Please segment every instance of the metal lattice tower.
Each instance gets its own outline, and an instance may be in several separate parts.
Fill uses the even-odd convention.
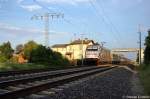
[[[64,14],[60,13],[46,13],[43,15],[35,15],[31,17],[32,21],[33,19],[40,20],[44,20],[45,24],[45,29],[44,30],[45,34],[44,32],[45,38],[45,46],[48,47],[49,47],[49,29],[50,31],[49,27],[49,23],[50,17],[53,21],[54,18],[63,18],[64,16]]]

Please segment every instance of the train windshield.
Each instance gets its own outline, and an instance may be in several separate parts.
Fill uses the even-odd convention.
[[[87,51],[97,51],[99,49],[87,49]]]
[[[98,47],[96,46],[91,46],[87,48],[87,51],[98,51]]]

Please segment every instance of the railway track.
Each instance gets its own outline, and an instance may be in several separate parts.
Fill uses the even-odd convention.
[[[61,70],[37,73],[35,73],[27,75],[21,75],[23,76],[18,75],[16,78],[12,79],[14,77],[10,78],[4,79],[0,81],[0,99],[15,99],[21,97],[26,97],[24,96],[39,92],[40,91],[46,90],[48,88],[53,88],[59,85],[67,83],[75,80],[80,79],[87,76],[102,72],[113,68],[115,67],[98,67],[95,66],[91,67],[85,67],[73,69]]]
[[[53,68],[49,69],[40,69],[26,70],[18,70],[14,71],[16,70],[8,71],[4,71],[0,72],[0,79],[2,77],[6,77],[11,75],[12,76],[19,75],[23,74],[21,75],[25,74],[36,73],[40,72],[44,72],[52,70],[56,70]]]
[[[23,74],[21,70],[20,72],[18,71],[17,70],[17,74],[12,75],[12,71],[8,76],[8,72],[6,77],[6,75],[2,75],[4,76],[1,75],[0,80],[0,84],[5,81],[17,79],[17,80],[21,78],[22,80],[22,78],[25,79],[28,77],[29,78],[30,76],[30,78],[34,77],[38,77],[41,76],[41,77],[46,75],[47,76],[55,76],[55,78],[58,74],[58,76],[61,75],[68,73],[76,72],[80,72],[81,71],[93,69],[97,68],[99,67],[94,66],[92,67],[84,67],[76,68],[66,69],[60,70],[50,71],[46,71],[38,72],[40,71],[34,72],[32,74],[32,70],[27,72],[30,72],[28,73],[26,72],[25,74],[23,71]]]
[[[51,71],[60,70],[62,69],[50,68],[46,68],[48,69],[39,69],[25,70],[18,70],[14,71],[16,70],[8,71],[4,71],[0,72],[0,79],[4,77],[14,76],[21,75],[29,74],[38,73]],[[82,67],[66,67],[65,69],[67,70],[68,69],[80,68]]]

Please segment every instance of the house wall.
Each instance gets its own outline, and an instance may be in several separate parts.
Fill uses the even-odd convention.
[[[65,57],[66,53],[66,48],[62,47],[64,48],[52,48],[52,50],[60,53]]]
[[[68,58],[69,60],[82,59],[82,44],[74,44],[66,46],[66,48],[52,48],[53,51],[59,52],[64,56]],[[85,51],[88,45],[93,45],[92,41],[91,43],[87,44],[83,44],[83,58],[85,58]],[[67,55],[66,54],[66,53],[70,53],[71,56]]]

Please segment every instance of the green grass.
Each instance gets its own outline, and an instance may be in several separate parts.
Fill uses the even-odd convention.
[[[24,70],[39,69],[45,69],[49,68],[56,69],[62,69],[70,67],[69,66],[55,65],[45,64],[41,64],[27,63],[23,64],[13,63],[0,63],[0,71],[4,71],[19,70]]]
[[[141,81],[145,90],[145,94],[146,92],[149,96],[150,94],[150,65],[142,65],[139,70],[140,78]]]

